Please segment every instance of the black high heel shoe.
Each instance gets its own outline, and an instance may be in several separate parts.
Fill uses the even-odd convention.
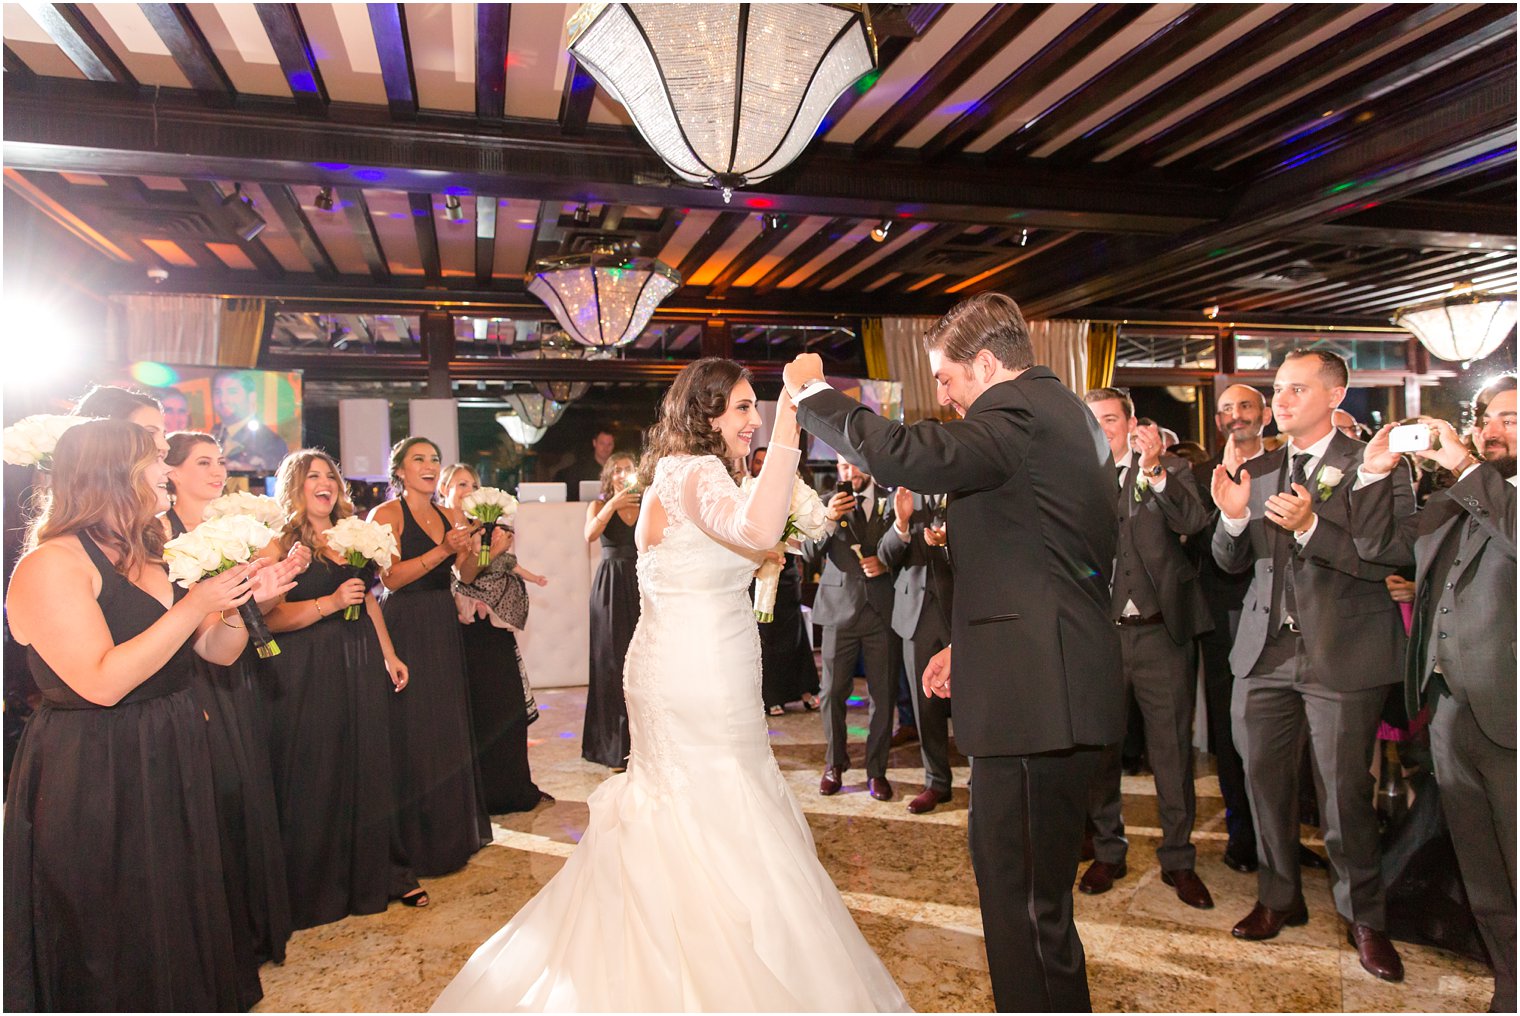
[[[400,898],[400,902],[404,905],[409,907],[418,908],[427,907],[430,903],[430,899],[427,892],[423,889],[419,887],[418,889],[405,895]]]

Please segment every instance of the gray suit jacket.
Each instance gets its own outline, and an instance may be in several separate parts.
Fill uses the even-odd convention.
[[[1165,627],[1173,640],[1180,646],[1213,629],[1213,622],[1200,588],[1197,568],[1189,558],[1183,539],[1202,539],[1213,516],[1199,495],[1190,464],[1177,456],[1163,455],[1160,463],[1168,475],[1164,490],[1158,494],[1153,487],[1141,488],[1137,499],[1136,490],[1138,467],[1127,470],[1125,483],[1118,495],[1119,547],[1115,578],[1117,607],[1122,610],[1126,593],[1126,564],[1139,565],[1154,588]]]
[[[812,623],[824,626],[847,627],[855,624],[866,610],[874,610],[885,624],[890,622],[893,609],[893,581],[889,573],[868,579],[852,546],[859,545],[863,556],[876,555],[879,541],[884,531],[890,529],[892,515],[890,498],[881,496],[880,485],[871,516],[867,518],[860,507],[842,519],[832,534],[821,539],[804,543],[804,554],[810,558],[823,555],[824,563],[812,609]],[[830,495],[821,494],[822,500],[827,503]]]
[[[1351,519],[1358,549],[1377,559],[1392,556],[1416,567],[1415,627],[1407,656],[1405,679],[1406,705],[1412,717],[1421,706],[1430,676],[1432,655],[1438,655],[1445,681],[1455,697],[1467,702],[1484,734],[1510,750],[1516,748],[1516,490],[1490,465],[1482,465],[1449,489],[1436,493],[1419,513],[1398,518],[1387,479],[1351,494]],[[1432,567],[1441,555],[1451,564],[1444,575],[1432,575]],[[1463,540],[1470,519],[1477,522],[1472,534]],[[1450,614],[1439,613],[1446,593],[1449,605]]]
[[[1383,580],[1397,569],[1393,553],[1382,560],[1367,560],[1359,554],[1351,533],[1347,495],[1354,483],[1364,444],[1337,432],[1309,486],[1318,523],[1309,543],[1300,549],[1292,534],[1265,520],[1264,501],[1287,486],[1287,446],[1248,462],[1243,470],[1251,476],[1250,521],[1239,538],[1228,535],[1222,519],[1216,526],[1211,549],[1220,568],[1235,573],[1254,568],[1230,659],[1235,676],[1244,677],[1253,669],[1269,637],[1281,623],[1284,570],[1292,568],[1299,621],[1314,680],[1335,691],[1355,691],[1397,683],[1402,673],[1406,638],[1400,616],[1389,596]],[[1389,480],[1396,518],[1414,513],[1414,496],[1408,466],[1402,463]],[[1341,470],[1342,480],[1321,500],[1316,481],[1327,466]]]
[[[922,523],[910,525],[910,535],[905,541],[894,526],[890,527],[878,546],[878,555],[884,565],[896,573],[892,625],[894,632],[904,639],[937,637],[946,642],[950,641],[950,620],[953,604],[953,579],[947,547],[931,547],[924,539]]]

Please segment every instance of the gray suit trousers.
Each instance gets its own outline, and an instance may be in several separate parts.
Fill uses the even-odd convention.
[[[1495,969],[1495,993],[1492,1011],[1514,1011],[1516,1007],[1516,750],[1502,747],[1484,735],[1468,705],[1444,693],[1434,699],[1430,727],[1432,752],[1443,805],[1470,905]]]
[[[905,670],[911,682],[916,725],[919,732],[926,787],[948,793],[951,788],[951,771],[948,742],[950,710],[950,701],[942,698],[925,696],[922,685],[923,671],[929,660],[948,645],[948,637],[938,632],[932,635],[902,640]]]
[[[898,639],[890,629],[887,620],[867,605],[850,625],[823,625],[821,711],[827,744],[825,765],[845,772],[850,766],[846,717],[847,701],[851,694],[856,661],[863,655],[869,701],[869,727],[866,748],[867,778],[886,778],[900,661]]]
[[[1236,682],[1232,703],[1235,740],[1245,765],[1248,793],[1255,822],[1259,860],[1258,901],[1276,911],[1291,911],[1302,897],[1299,863],[1299,761],[1306,736],[1318,795],[1326,849],[1333,874],[1333,894],[1338,912],[1349,921],[1385,931],[1385,900],[1370,768],[1379,721],[1389,687],[1335,692],[1315,680],[1301,638],[1284,628],[1269,638],[1252,672]]]
[[[1132,688],[1144,722],[1146,750],[1154,775],[1158,812],[1163,835],[1156,854],[1163,872],[1194,868],[1196,851],[1191,841],[1196,809],[1191,741],[1196,685],[1193,643],[1177,646],[1162,624],[1120,627],[1125,687]],[[1094,853],[1097,860],[1116,865],[1125,859],[1127,848],[1121,813],[1121,744],[1106,746],[1092,790],[1088,813],[1094,825]]]

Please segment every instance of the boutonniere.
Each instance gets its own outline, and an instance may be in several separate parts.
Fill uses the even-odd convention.
[[[1139,472],[1133,486],[1133,501],[1137,504],[1141,503],[1143,499],[1143,492],[1150,487],[1150,483],[1149,479],[1144,472]]]
[[[1334,488],[1338,486],[1343,479],[1343,472],[1336,467],[1326,465],[1321,468],[1316,478],[1318,500],[1323,501],[1329,497]]]

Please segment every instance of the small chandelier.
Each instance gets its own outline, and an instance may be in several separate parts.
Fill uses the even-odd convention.
[[[735,187],[761,182],[784,168],[802,152],[839,96],[876,65],[875,41],[865,4],[786,3],[757,4],[586,3],[569,22],[569,53],[626,109],[643,137],[676,174],[689,182],[721,188],[726,203]]]
[[[507,394],[507,401],[513,408],[512,412],[503,411],[496,416],[497,421],[515,442],[526,447],[536,444],[562,415],[566,407],[564,403],[545,398],[537,392],[514,392]]]
[[[613,356],[611,349],[587,347],[577,344],[562,330],[540,333],[538,346],[534,350],[517,352],[517,358],[555,361],[604,359]],[[541,380],[534,382],[534,387],[543,397],[552,401],[567,404],[584,396],[590,389],[590,382],[558,380]]]
[[[1469,284],[1457,284],[1449,295],[1437,300],[1397,310],[1392,319],[1394,324],[1414,334],[1432,355],[1447,361],[1468,362],[1479,359],[1493,352],[1508,336],[1516,324],[1516,298],[1514,294],[1475,292]]]
[[[538,262],[536,272],[528,279],[527,290],[543,301],[570,337],[588,347],[615,347],[631,342],[640,334],[661,302],[682,285],[680,275],[666,264],[652,258],[632,257],[605,250],[587,254],[571,255]]]

